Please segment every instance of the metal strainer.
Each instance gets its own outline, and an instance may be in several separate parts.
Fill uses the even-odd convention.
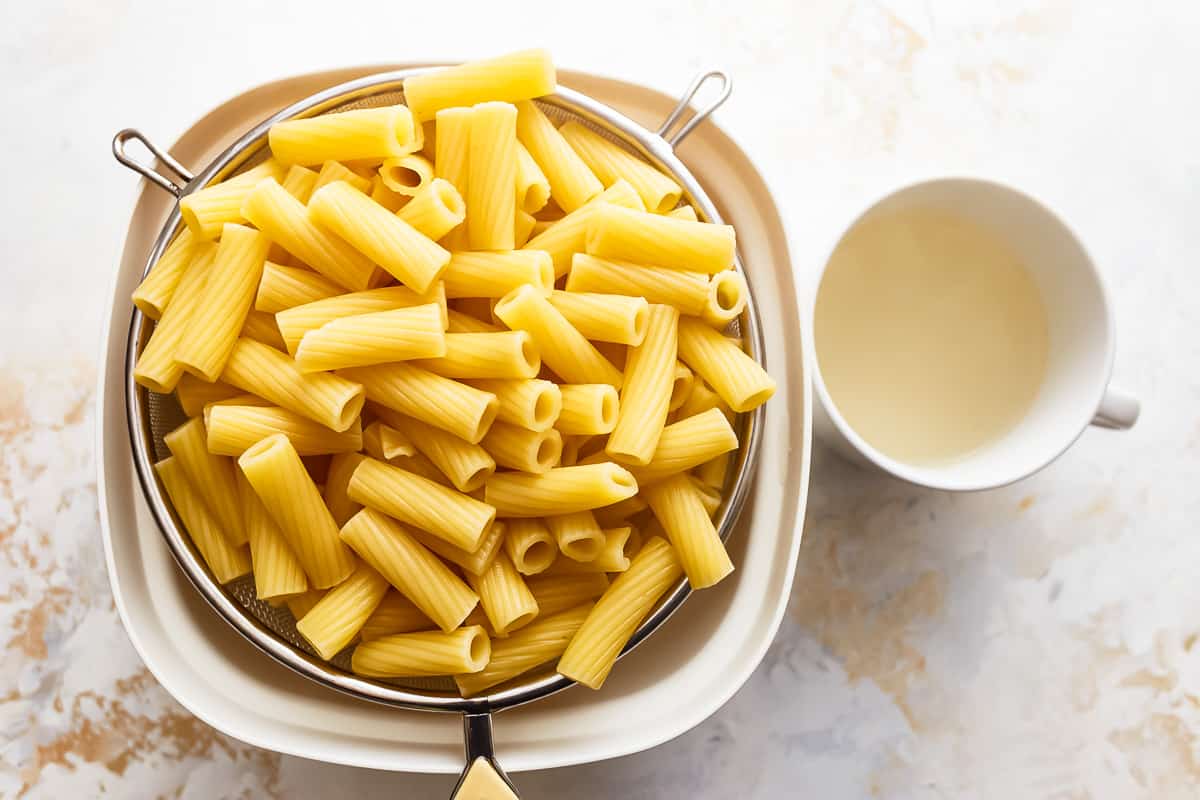
[[[403,708],[463,713],[467,770],[480,758],[511,785],[493,756],[491,713],[543,698],[572,686],[574,682],[554,672],[552,664],[503,684],[483,696],[461,699],[450,679],[378,680],[356,676],[349,671],[349,648],[330,663],[321,660],[297,632],[295,620],[286,607],[276,608],[256,598],[253,577],[245,577],[222,587],[211,574],[178,519],[153,470],[153,463],[169,455],[162,437],[185,420],[175,397],[153,393],[134,383],[133,367],[154,325],[136,308],[132,315],[125,364],[126,406],[136,471],[149,506],[176,561],[209,604],[246,639],[275,660],[314,681],[356,697]],[[335,86],[286,108],[249,130],[196,176],[134,129],[121,130],[112,141],[117,160],[178,198],[251,167],[266,157],[269,126],[280,120],[403,102],[402,80],[431,68],[425,67],[375,74]],[[536,102],[555,123],[578,120],[675,178],[702,220],[722,222],[710,198],[674,152],[674,147],[729,97],[733,86],[724,72],[712,71],[697,76],[657,132],[650,132],[618,112],[582,94],[563,87]],[[728,538],[748,492],[760,433],[761,408],[738,418],[740,446],[715,522],[722,540]],[[660,627],[691,593],[685,578],[679,581],[638,629],[622,653],[627,653]],[[742,317],[733,323],[751,356],[762,359],[761,332],[752,297]],[[148,272],[182,224],[177,205],[164,225],[147,260]],[[689,105],[703,84],[711,80],[720,82],[719,96],[687,118]],[[158,165],[141,164],[125,152],[129,141],[138,140],[160,161]],[[746,276],[739,258],[736,268]]]

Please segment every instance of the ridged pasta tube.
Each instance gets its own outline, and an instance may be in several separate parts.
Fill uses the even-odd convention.
[[[382,600],[388,588],[387,580],[367,564],[359,563],[354,572],[344,581],[325,594],[317,603],[296,625],[297,632],[310,644],[320,657],[327,660],[332,658],[350,643]]]
[[[748,291],[744,278],[734,270],[726,270],[712,276],[709,285],[707,298],[705,307],[700,316],[708,324],[720,329],[739,316],[746,307]]]
[[[648,302],[670,305],[679,309],[682,314],[699,315],[706,308],[710,280],[704,273],[673,270],[602,259],[583,253],[575,253],[571,258],[569,275],[566,285],[567,292],[608,292],[645,298]]]
[[[548,180],[551,195],[562,209],[568,213],[577,209],[604,190],[603,185],[549,119],[534,103],[526,101],[517,105],[517,128],[519,138]]]
[[[264,265],[255,300],[254,308],[259,311],[273,314],[283,310],[340,294],[345,290],[328,279],[308,269],[281,265],[268,261]]]
[[[216,455],[239,456],[247,449],[260,440],[276,433],[282,433],[290,440],[299,455],[305,456],[358,451],[362,446],[362,432],[360,420],[356,418],[345,432],[336,432],[321,424],[283,408],[221,404],[208,406],[204,413],[208,451]]]
[[[611,583],[603,572],[596,571],[584,574],[562,575],[543,574],[529,577],[526,583],[538,603],[540,616],[549,616],[597,598],[603,594]]]
[[[417,127],[410,109],[402,105],[353,110],[279,122],[272,126],[267,137],[273,156],[283,163],[309,165],[332,161],[374,160],[403,155],[419,148]]]
[[[482,446],[501,466],[529,473],[546,473],[558,462],[562,446],[561,434],[552,428],[539,432],[532,431],[526,428],[501,422],[495,422],[481,441]]]
[[[273,159],[269,160],[240,176],[217,184],[212,184],[182,197],[179,202],[180,214],[185,223],[198,240],[212,240],[221,235],[224,225],[230,223],[241,223],[246,221],[241,212],[243,202],[257,181],[268,177],[277,180],[283,179],[284,167]]]
[[[622,377],[620,371],[607,360],[548,301],[541,291],[527,285],[518,288],[500,300],[495,306],[494,313],[511,328],[529,332],[545,364],[567,383],[606,383],[616,387],[621,385]]]
[[[276,321],[289,353],[295,354],[302,339],[305,334],[339,318],[402,308],[409,308],[433,303],[438,305],[444,326],[446,301],[440,282],[424,293],[417,293],[407,287],[393,286],[335,296],[286,309],[276,314]]]
[[[593,213],[603,204],[615,204],[638,210],[643,210],[642,202],[634,189],[625,181],[618,181],[613,186],[596,196],[592,200],[563,217],[525,243],[522,249],[544,251],[550,254],[554,265],[556,278],[560,277],[570,271],[573,255],[585,250],[587,233]],[[594,291],[615,291],[601,287]]]
[[[515,231],[517,160],[517,111],[511,104],[500,102],[483,102],[473,108],[471,117],[467,191],[467,234],[471,250],[512,250],[515,245]]]
[[[432,461],[437,468],[448,477],[459,491],[469,493],[483,486],[486,479],[492,475],[496,468],[496,462],[481,445],[470,443],[454,435],[428,424],[385,408],[378,408],[377,412],[380,418],[403,433],[419,451]]]
[[[630,466],[630,470],[640,485],[647,485],[692,468],[720,455],[738,449],[738,439],[729,422],[719,409],[715,408],[664,427],[654,454],[648,464],[641,466]]]
[[[470,133],[472,113],[471,108],[447,108],[436,112],[435,132],[435,176],[451,183],[463,199],[467,198],[470,148]],[[467,226],[461,223],[444,236],[441,242],[447,249],[455,252],[467,249]]]
[[[224,534],[233,546],[240,546],[248,542],[236,481],[234,464],[230,459],[210,453],[206,445],[206,434],[204,422],[198,418],[193,418],[164,436],[164,442],[206,505],[218,521]]]
[[[554,426],[562,410],[562,394],[558,385],[551,381],[539,379],[491,379],[470,381],[472,386],[495,395],[498,403],[496,420],[519,426],[534,431],[544,431]],[[608,384],[601,384],[612,392],[614,401],[617,393]]]
[[[631,348],[627,359],[624,382],[621,391],[617,422],[608,439],[605,450],[610,456],[622,462],[645,465],[652,458],[667,417],[676,361],[679,312],[671,306],[655,304],[649,310],[647,330],[642,345]]]
[[[621,179],[628,181],[637,191],[647,210],[652,213],[666,213],[679,202],[682,192],[677,182],[620,146],[575,120],[570,120],[560,127],[559,131],[573,149],[606,187]]]
[[[442,178],[433,178],[429,183],[415,193],[411,201],[407,203],[397,212],[397,216],[419,232],[432,240],[437,241],[462,223],[466,217],[466,203],[452,182]]]
[[[620,405],[618,393],[613,387],[607,384],[564,384],[559,386],[562,401],[561,410],[555,425],[561,433],[569,435],[601,435],[611,433],[617,422]]]
[[[597,208],[589,220],[586,241],[587,253],[601,257],[688,271],[696,271],[714,274],[733,266],[736,246],[733,226],[688,221],[659,215],[641,213],[609,204]]]
[[[534,575],[545,571],[555,560],[558,554],[558,546],[553,536],[541,520],[533,519],[512,519],[507,524],[507,530],[504,542],[504,548],[517,571],[524,575]]]
[[[553,288],[554,278],[553,262],[546,252],[533,250],[519,250],[504,252],[455,252],[442,276],[448,298],[478,297],[499,298],[525,284],[548,290]]]
[[[766,402],[776,391],[776,383],[763,368],[732,341],[700,320],[683,317],[679,324],[679,358],[711,386],[734,411],[740,413],[750,411]]]
[[[186,477],[183,469],[176,458],[172,456],[155,464],[155,470],[188,534],[218,583],[225,584],[249,572],[251,565],[248,548],[233,546],[222,533],[218,523]]]
[[[492,424],[497,412],[498,402],[495,396],[454,380],[402,362],[343,370],[337,373],[362,385],[368,397],[374,402],[437,427],[477,445]]]
[[[288,597],[303,593],[308,589],[308,583],[302,566],[275,522],[264,507],[245,476],[238,469],[237,474],[238,496],[242,508],[244,524],[248,537],[257,597],[264,600]]]
[[[414,529],[411,534],[422,544],[445,561],[458,565],[464,572],[476,575],[483,574],[490,566],[492,562],[501,549],[506,529],[506,523],[497,521],[493,523],[474,552],[464,550],[424,531]]]
[[[134,305],[152,320],[159,320],[170,302],[179,283],[192,261],[197,248],[198,242],[190,229],[184,228],[170,243],[134,292],[132,298]]]
[[[423,121],[433,118],[438,111],[456,106],[470,106],[488,100],[515,102],[554,93],[556,86],[556,71],[548,51],[540,49],[530,49],[488,59],[474,61],[409,77],[404,82],[405,101],[417,119]]]
[[[397,591],[390,589],[360,629],[361,640],[368,641],[388,635],[426,630],[437,627],[412,601]]]
[[[360,176],[338,161],[327,161],[322,165],[309,197],[324,186],[337,181],[344,181],[359,192],[370,193],[370,181]]]
[[[340,528],[363,506],[348,497],[347,488],[354,471],[365,456],[358,452],[335,454],[331,460],[326,476],[323,492],[325,502],[335,522]]]
[[[429,631],[387,636],[357,645],[351,659],[351,668],[356,674],[378,678],[447,675],[477,672],[485,667],[490,657],[490,639],[481,626],[467,626],[451,632]]]
[[[714,527],[699,490],[688,475],[678,474],[646,488],[644,492],[650,506],[663,528],[676,552],[693,589],[701,589],[714,585],[733,571],[733,565]]]
[[[589,562],[595,559],[604,545],[604,535],[591,510],[586,510],[567,514],[547,516],[544,522],[555,539],[560,552],[569,559],[576,562]]]
[[[413,153],[403,156],[384,160],[379,169],[379,174],[385,186],[395,193],[406,196],[415,196],[433,180],[433,165],[423,156]]]
[[[437,304],[429,304],[338,318],[304,335],[295,353],[296,364],[303,373],[325,371],[414,359],[435,359],[440,362],[447,354],[447,342],[441,310]]]
[[[543,171],[523,144],[518,143],[517,196],[519,209],[529,215],[536,213],[546,206],[549,200],[551,190],[549,182]]]
[[[183,366],[175,359],[176,352],[186,337],[194,309],[200,302],[204,285],[207,280],[217,247],[214,243],[205,242],[198,246],[192,261],[175,291],[170,305],[166,308],[138,357],[134,371],[135,381],[151,391],[164,394],[172,392],[184,374]]]
[[[480,597],[480,603],[489,621],[491,629],[499,636],[504,636],[531,622],[538,614],[538,607],[535,599],[506,553],[502,551],[497,555],[489,569],[481,575],[467,575],[468,582]]]
[[[530,624],[506,638],[493,641],[489,661],[483,669],[471,674],[456,675],[454,680],[464,697],[476,695],[493,686],[502,683],[561,656],[568,644],[592,609],[592,603],[586,603],[549,616],[541,615]]]
[[[640,345],[646,333],[648,321],[649,305],[644,298],[615,294],[552,291],[546,298],[586,339],[632,346]]]
[[[622,500],[637,493],[638,484],[629,471],[611,462],[598,464],[555,468],[543,474],[507,473],[493,475],[486,483],[484,501],[495,508],[499,517],[542,517],[548,515],[559,515],[599,508]]]

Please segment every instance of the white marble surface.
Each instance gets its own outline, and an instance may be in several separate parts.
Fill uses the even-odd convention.
[[[445,797],[446,778],[372,773],[283,757],[230,740],[190,717],[145,672],[120,628],[104,572],[94,493],[91,400],[102,298],[119,246],[134,182],[107,154],[112,132],[132,124],[168,141],[204,110],[253,83],[334,65],[491,53],[496,42],[552,45],[559,62],[677,91],[698,68],[721,63],[737,77],[735,96],[719,116],[772,177],[794,236],[796,270],[811,270],[831,238],[875,188],[914,173],[983,173],[1029,187],[1072,221],[1107,274],[1120,330],[1115,377],[1143,397],[1143,419],[1130,434],[1089,432],[1061,461],[1017,486],[987,494],[952,496],[919,490],[856,470],[818,450],[806,534],[791,609],[763,666],[728,705],[699,728],[654,751],[589,767],[520,776],[527,797],[1184,798],[1200,793],[1200,538],[1200,379],[1197,316],[1200,189],[1200,17],[1193,3],[1009,2],[606,2],[600,14],[573,3],[297,3],[281,18],[279,3],[122,0],[91,4],[5,3],[0,34],[0,147],[6,156],[0,253],[0,638],[0,797]]]

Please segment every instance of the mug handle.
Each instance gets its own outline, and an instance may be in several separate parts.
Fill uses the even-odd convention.
[[[1110,386],[1106,390],[1099,406],[1090,424],[1100,427],[1117,430],[1123,430],[1131,428],[1136,422],[1140,413],[1140,402],[1132,395],[1119,389]]]

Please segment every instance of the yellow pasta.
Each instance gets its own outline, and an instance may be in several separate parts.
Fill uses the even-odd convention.
[[[218,583],[224,584],[250,572],[251,564],[247,548],[235,546],[221,533],[220,526],[186,477],[183,468],[175,457],[170,457],[155,464],[155,470],[166,492],[188,535]]]
[[[688,221],[665,216],[641,213],[609,204],[597,208],[589,221],[586,242],[586,252],[596,256],[688,271],[696,271],[714,274],[733,266],[736,247],[734,229],[730,226]]]
[[[368,641],[389,635],[427,630],[437,627],[411,600],[394,590],[389,590],[376,608],[360,628],[361,641]]]
[[[469,106],[489,100],[512,102],[530,99],[553,93],[556,88],[556,72],[549,54],[546,50],[532,49],[427,72],[405,79],[403,88],[406,102],[418,120],[424,121],[433,118],[438,111],[455,106]]]
[[[467,198],[470,146],[470,133],[472,113],[471,108],[449,108],[437,111],[435,126],[435,176],[451,183],[463,199]],[[467,225],[460,224],[443,237],[442,244],[448,249],[455,252],[467,249]]]
[[[210,453],[226,456],[239,456],[253,444],[270,435],[282,432],[301,456],[358,451],[363,445],[363,436],[360,422],[357,417],[345,432],[334,432],[324,425],[283,408],[221,404],[208,406],[204,413],[204,423],[207,429],[207,448]]]
[[[712,276],[709,285],[706,303],[700,317],[708,324],[720,329],[739,316],[746,307],[748,295],[748,289],[742,276],[734,270],[726,270]]]
[[[517,104],[517,129],[520,140],[548,181],[551,194],[559,206],[568,213],[577,209],[604,190],[601,182],[546,116],[534,103],[528,101]]]
[[[433,426],[384,408],[378,408],[379,416],[404,434],[443,474],[447,476],[459,491],[468,493],[480,488],[495,470],[496,463],[486,450],[478,444],[473,444]]]
[[[445,486],[449,487],[453,485],[449,478],[443,473],[424,455],[418,452],[412,456],[394,458],[388,463]]]
[[[294,361],[276,349],[252,340],[243,338],[238,340],[222,374],[223,381],[270,401],[277,405],[320,423],[335,431],[346,431],[352,427],[364,403],[364,391],[361,385],[329,373],[301,373]]]
[[[331,659],[351,642],[382,600],[388,588],[387,580],[368,565],[360,563],[348,578],[325,594],[317,603],[296,625],[297,632],[309,643],[322,659]]]
[[[372,459],[364,459],[357,467],[347,489],[348,495],[354,500],[436,536],[467,551],[474,551],[480,544],[496,516],[495,509],[470,497],[409,472]]]
[[[726,482],[733,455],[732,453],[726,453],[700,465],[695,471],[696,477],[705,485],[719,491],[724,487]]]
[[[308,583],[302,566],[275,522],[270,516],[244,475],[238,469],[237,474],[238,497],[242,508],[244,525],[248,537],[257,597],[264,600],[292,597],[306,592]]]
[[[366,508],[354,515],[342,528],[341,537],[359,557],[383,576],[443,631],[451,631],[458,627],[479,601],[475,592],[439,559],[414,539],[409,530],[399,523],[376,511]]]
[[[595,599],[602,595],[609,585],[609,579],[603,572],[593,571],[592,572],[567,575],[542,574],[529,577],[526,582],[539,607],[539,615],[544,616],[552,615]],[[560,559],[555,565],[564,560]]]
[[[259,179],[269,178],[279,181],[283,176],[283,166],[271,159],[241,176],[218,184],[212,184],[182,197],[179,202],[180,214],[187,227],[198,240],[210,240],[222,235],[225,224],[245,222],[241,209],[244,201]]]
[[[694,374],[683,362],[676,361],[673,374],[668,407],[668,411],[674,411],[682,407],[691,395],[695,384]]]
[[[342,582],[354,569],[354,558],[338,537],[338,529],[315,484],[286,436],[275,434],[262,440],[246,450],[238,460],[238,465],[300,562],[313,588],[328,588]]]
[[[239,395],[239,390],[221,382],[208,382],[189,374],[184,374],[180,379],[175,388],[175,392],[185,416],[192,417],[201,416],[204,412],[204,407],[211,402],[223,400]]]
[[[531,215],[539,211],[546,206],[550,198],[551,188],[547,178],[524,144],[519,143],[517,150],[518,167],[517,174],[517,188],[518,208],[527,214]]]
[[[169,244],[146,276],[135,290],[132,297],[133,304],[146,316],[154,320],[159,320],[174,295],[176,289],[194,258],[198,243],[191,230],[185,227]]]
[[[722,503],[722,496],[720,488],[715,488],[706,484],[694,475],[688,475],[689,479],[698,493],[702,506],[710,518],[714,517],[716,513],[720,508]]]
[[[517,157],[516,110],[511,104],[499,102],[485,102],[475,106],[471,114],[467,190],[467,230],[468,242],[472,250],[510,250],[514,248],[516,200]]]
[[[500,300],[495,307],[495,314],[512,329],[529,331],[544,363],[567,383],[605,383],[619,388],[622,380],[621,373],[608,361],[549,302],[543,293],[529,285],[518,288]]]
[[[284,163],[310,165],[331,161],[374,160],[404,155],[420,147],[417,129],[411,110],[401,104],[377,108],[353,110],[279,122],[272,125],[267,138],[274,158]]]
[[[343,370],[340,374],[362,385],[368,397],[374,402],[444,430],[477,445],[492,424],[497,413],[498,403],[495,396],[459,382],[402,362]]]
[[[404,286],[392,286],[331,297],[286,309],[276,314],[276,321],[289,353],[295,354],[305,334],[340,318],[396,309],[420,306],[432,303],[438,304],[444,326],[446,301],[440,282],[422,295]]]
[[[227,458],[211,454],[206,445],[206,434],[204,422],[198,418],[193,418],[164,436],[164,442],[198,494],[220,525],[223,533],[233,546],[245,545],[248,540],[239,499],[233,462]]]
[[[448,309],[447,333],[470,333],[497,332],[504,329],[500,326],[485,322],[470,315],[454,309]]]
[[[138,357],[134,372],[134,381],[152,391],[165,394],[172,391],[183,375],[183,367],[175,358],[176,352],[186,338],[193,311],[200,301],[217,249],[215,244],[206,242],[198,246],[194,258],[178,285],[172,302],[165,310]]]
[[[598,508],[617,502],[637,493],[638,484],[629,471],[616,464],[610,463],[554,468],[543,474],[513,473],[494,474],[485,485],[485,503],[495,508],[497,515],[504,517],[537,517],[566,514]]]
[[[577,464],[579,459],[579,452],[583,445],[592,439],[593,437],[589,435],[565,435],[563,439],[562,451],[560,455],[559,466],[572,466]]]
[[[363,449],[366,454],[375,459],[392,463],[396,459],[412,456],[416,453],[416,449],[404,434],[389,425],[377,421],[369,424],[363,431]]]
[[[618,527],[628,524],[628,520],[648,507],[647,503],[639,494],[618,503],[599,509],[595,513],[598,522],[604,529]]]
[[[599,552],[594,559],[590,562],[592,566],[606,573],[622,572],[629,568],[632,556],[636,554],[637,539],[633,537],[634,527],[627,525],[603,529],[604,541]]]
[[[455,301],[456,310],[463,314],[470,316],[481,322],[490,326],[488,330],[505,330],[504,326],[498,323],[493,313],[494,304],[499,301],[495,298],[462,298]]]
[[[292,164],[280,182],[284,189],[302,204],[306,204],[316,187],[319,176],[317,172],[300,165]]]
[[[546,252],[532,250],[521,250],[505,252],[455,252],[442,276],[448,298],[480,297],[499,298],[525,284],[547,290],[552,289],[554,281],[553,262]]]
[[[733,565],[706,509],[700,492],[687,475],[678,474],[644,489],[646,499],[674,548],[693,589],[701,589],[714,585],[733,571]]]
[[[285,603],[291,613],[296,620],[303,618],[316,604],[323,597],[327,590],[310,589],[301,594],[286,599]]]
[[[698,221],[698,217],[694,208],[689,205],[684,205],[666,212],[666,216],[691,221]]]
[[[326,161],[323,165],[313,186],[310,196],[324,186],[337,181],[344,181],[352,187],[362,193],[369,193],[372,182],[360,176],[338,161]]]
[[[466,204],[459,192],[451,182],[442,178],[433,178],[430,182],[414,194],[411,201],[406,204],[397,212],[397,216],[429,239],[437,241],[463,222],[466,217]]]
[[[661,214],[667,212],[679,202],[682,192],[680,187],[674,180],[620,146],[575,120],[570,120],[558,130],[573,149],[606,187],[621,179],[628,181],[637,191],[648,212]]]
[[[540,372],[541,360],[530,335],[525,330],[477,333],[444,333],[444,353],[438,358],[420,358],[415,365],[445,377],[461,379],[532,379]],[[391,357],[385,361],[399,360]]]
[[[394,192],[385,185],[381,176],[377,173],[371,180],[371,189],[369,195],[371,199],[391,212],[397,213],[413,198]]]
[[[617,423],[609,437],[605,450],[612,458],[628,463],[644,465],[651,460],[666,421],[674,376],[673,372],[676,361],[679,312],[670,306],[656,304],[650,307],[648,325],[643,344],[631,349],[627,359],[624,384],[621,391]]]
[[[445,561],[458,565],[466,573],[480,575],[487,571],[495,557],[500,552],[507,527],[504,522],[494,522],[477,548],[472,551],[462,549],[424,531],[414,529],[410,532],[416,540]]]
[[[601,435],[611,433],[616,425],[618,418],[620,405],[617,391],[607,384],[564,384],[559,386],[561,397],[561,410],[555,425],[561,433],[571,435]]]
[[[488,664],[476,673],[455,675],[455,681],[464,698],[476,695],[493,686],[502,683],[561,656],[568,644],[592,609],[590,602],[550,615],[542,614],[530,624],[506,638],[493,641]]]
[[[733,342],[700,320],[684,318],[679,322],[679,358],[708,383],[734,411],[740,413],[750,411],[766,402],[775,392],[776,384],[763,368]]]
[[[504,541],[504,549],[516,570],[525,576],[534,575],[545,571],[555,560],[558,554],[558,544],[542,521],[535,519],[514,519],[508,522],[506,535]]]
[[[682,420],[696,415],[713,408],[718,408],[731,423],[734,415],[732,410],[702,379],[693,378],[692,387],[686,398],[676,411],[677,420]]]
[[[306,207],[274,181],[268,179],[259,183],[247,197],[242,209],[243,215],[272,241],[328,279],[352,291],[361,291],[368,288],[375,272],[374,263],[349,244],[311,221]]]
[[[513,565],[507,553],[502,552],[497,555],[489,569],[481,575],[467,575],[468,582],[480,597],[480,604],[486,614],[492,630],[499,636],[504,636],[531,622],[538,614],[538,606],[521,575]]]
[[[546,298],[586,339],[635,346],[640,345],[645,336],[649,317],[649,305],[644,298],[615,294],[611,294],[553,291]]]
[[[362,193],[356,191],[341,181],[316,190],[309,203],[308,212],[312,219],[329,229],[414,291],[427,292],[438,277],[451,256],[447,251]]]
[[[255,340],[281,351],[285,351],[285,345],[273,315],[268,313],[249,309],[241,329],[239,336]]]
[[[518,209],[515,213],[514,234],[514,247],[519,248],[523,247],[529,239],[537,222],[536,218],[522,210]]]
[[[562,445],[561,433],[551,428],[540,432],[502,422],[495,422],[480,443],[498,465],[530,473],[546,473],[558,462]]]
[[[709,279],[705,274],[638,265],[602,259],[582,253],[576,253],[571,260],[570,272],[566,285],[567,292],[608,292],[643,297],[650,303],[671,305],[679,309],[681,314],[700,315],[706,306],[709,288]]]
[[[471,380],[471,385],[496,396],[498,402],[496,420],[539,432],[550,429],[559,418],[563,405],[561,388],[551,381],[539,379],[522,380],[518,379]],[[615,403],[616,391],[604,384],[611,391]],[[615,406],[612,413],[615,420]]]
[[[303,373],[324,371],[404,360],[436,358],[439,362],[447,355],[447,341],[440,306],[430,303],[423,305],[339,318],[305,334],[295,352],[296,364]]]
[[[619,574],[595,605],[568,645],[557,666],[559,673],[593,689],[600,689],[625,645],[661,596],[675,583],[682,571],[679,559],[672,547],[663,539],[656,537],[647,541],[627,571]]]
[[[641,200],[634,189],[625,181],[618,181],[614,185],[574,211],[558,220],[549,227],[529,240],[521,249],[545,251],[551,255],[557,279],[571,270],[573,254],[584,252],[591,217],[602,204],[614,204],[638,210],[644,210]],[[595,291],[616,291],[599,286]]]
[[[482,627],[475,625],[461,628],[452,632],[430,631],[392,635],[359,644],[355,649],[351,659],[351,669],[359,675],[381,678],[447,675],[479,672],[488,663],[491,651],[489,638]]]
[[[267,261],[264,265],[255,300],[254,308],[259,311],[273,314],[283,310],[341,294],[343,290],[339,285],[308,269],[281,265]]]
[[[572,513],[545,517],[545,524],[556,541],[559,551],[570,560],[578,562],[589,562],[595,559],[604,545],[604,535],[591,510],[585,510]]]
[[[717,409],[711,409],[698,415],[684,419],[663,428],[657,447],[649,463],[643,466],[630,466],[630,470],[640,485],[647,485],[677,473],[688,470],[722,454],[737,449],[738,443],[737,437],[726,417]]]
[[[331,460],[326,476],[323,492],[323,497],[332,517],[340,529],[350,518],[363,507],[348,497],[347,489],[355,469],[365,457],[360,453],[336,453]]]
[[[379,169],[379,174],[386,187],[398,194],[408,196],[415,196],[433,180],[434,165],[423,156],[413,153],[401,157],[385,159]]]

